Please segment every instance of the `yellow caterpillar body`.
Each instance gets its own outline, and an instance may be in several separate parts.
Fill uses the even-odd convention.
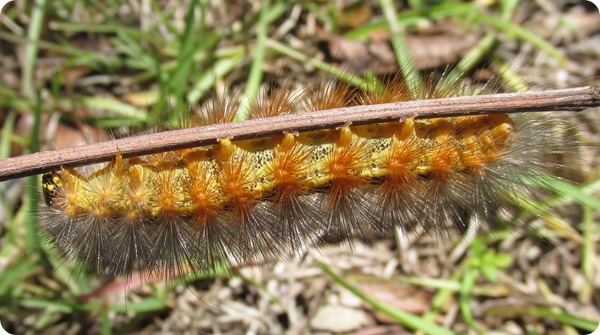
[[[406,229],[419,225],[432,230],[452,218],[461,226],[467,225],[460,214],[467,210],[487,219],[500,202],[512,198],[523,177],[532,176],[544,167],[544,152],[558,148],[547,138],[548,124],[538,118],[512,118],[505,114],[410,120],[277,135],[242,141],[223,139],[215,145],[124,159],[119,154],[111,164],[64,170],[43,176],[44,197],[48,206],[41,213],[42,227],[59,249],[91,271],[113,275],[128,275],[135,270],[158,270],[168,279],[191,270],[211,270],[218,262],[239,261],[276,257],[297,250],[303,244],[328,236],[338,239],[391,231],[396,225]],[[317,96],[308,90],[300,105],[304,111],[345,106],[349,101],[372,102],[407,99],[419,94],[391,95],[383,99],[366,92],[349,91],[346,87],[331,86]],[[291,112],[296,98],[287,93],[275,93],[272,99],[253,104],[252,113],[257,117]],[[199,124],[231,121],[236,109],[227,101],[214,102],[200,112]],[[451,94],[434,88],[427,97]]]

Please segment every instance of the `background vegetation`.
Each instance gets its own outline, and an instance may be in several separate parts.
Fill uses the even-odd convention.
[[[500,75],[509,89],[566,87],[599,80],[600,13],[587,1],[390,1],[221,1],[187,0],[75,1],[15,0],[0,14],[0,158],[78,144],[85,140],[106,138],[106,129],[117,135],[175,120],[212,93],[242,91],[240,103],[244,105],[264,87],[289,81],[294,86],[325,74],[349,80],[339,69],[358,77],[395,72],[399,63],[424,72],[443,73],[449,63],[476,83]],[[430,334],[476,333],[521,334],[575,334],[592,332],[600,320],[600,262],[596,254],[600,243],[600,215],[598,153],[598,109],[573,117],[581,140],[592,145],[564,160],[580,169],[564,178],[575,180],[576,185],[555,179],[548,183],[553,195],[528,209],[502,211],[502,223],[480,231],[431,235],[418,231],[408,236],[382,238],[366,245],[333,245],[271,263],[242,266],[232,270],[234,277],[219,272],[213,277],[199,276],[168,284],[108,278],[79,274],[36,234],[36,208],[39,202],[39,177],[0,183],[0,324],[13,334],[207,333],[234,334],[318,333],[397,334],[420,332]]]

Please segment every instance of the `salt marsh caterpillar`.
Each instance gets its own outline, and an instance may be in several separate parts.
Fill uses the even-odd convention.
[[[532,178],[549,167],[546,154],[565,149],[551,134],[553,123],[537,115],[517,116],[490,114],[485,115],[427,119],[415,119],[367,125],[348,125],[333,129],[282,134],[241,141],[225,139],[214,145],[123,159],[119,154],[112,163],[66,169],[43,176],[43,192],[47,206],[40,213],[42,228],[58,249],[91,272],[113,275],[130,275],[134,270],[155,271],[167,279],[192,271],[209,271],[222,262],[246,262],[257,259],[280,257],[296,250],[303,244],[327,237],[338,239],[366,236],[371,232],[388,233],[398,226],[408,231],[417,224],[434,231],[450,218],[461,228],[467,224],[462,213],[469,211],[487,220],[499,204],[516,196],[524,178]],[[262,95],[250,108],[253,117],[344,107],[354,104],[370,104],[463,95],[470,92],[461,84],[443,85],[428,79],[421,88],[411,89],[397,76],[382,82],[367,82],[359,90],[343,84],[328,83],[311,86],[298,96],[285,89],[275,90],[267,97]],[[192,119],[192,126],[232,122],[238,106],[230,99],[216,99],[200,108]]]

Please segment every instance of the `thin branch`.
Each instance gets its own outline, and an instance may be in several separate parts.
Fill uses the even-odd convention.
[[[587,108],[600,106],[600,87],[589,86],[585,87],[534,92],[498,94],[435,99],[373,105],[366,105],[248,120],[241,122],[182,129],[132,137],[63,149],[43,152],[0,160],[0,181],[38,174],[64,168],[110,161],[120,152],[124,158],[199,146],[214,145],[221,139],[243,140],[288,132],[298,132],[337,127],[347,124],[363,124],[396,121],[412,117],[427,118],[498,113],[515,113],[539,111],[580,111]]]

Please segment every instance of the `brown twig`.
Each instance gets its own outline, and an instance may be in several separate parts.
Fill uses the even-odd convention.
[[[0,181],[32,175],[64,168],[109,161],[119,152],[125,157],[130,157],[186,148],[216,144],[221,139],[227,138],[238,140],[254,138],[287,132],[316,130],[330,128],[350,123],[355,124],[364,124],[400,120],[411,117],[426,118],[497,113],[514,113],[540,111],[579,111],[587,108],[600,106],[600,87],[589,86],[585,87],[536,92],[514,93],[456,97],[374,105],[366,105],[248,120],[241,122],[182,129],[132,137],[64,149],[42,152],[0,160]]]

